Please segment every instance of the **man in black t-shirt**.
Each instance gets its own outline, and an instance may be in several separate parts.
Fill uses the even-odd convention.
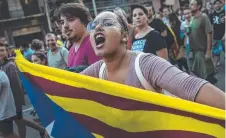
[[[211,22],[213,26],[213,33],[214,45],[213,50],[215,65],[220,65],[220,54],[221,54],[219,49],[221,49],[221,45],[224,49],[224,44],[223,40],[225,35],[225,10],[222,6],[222,2],[219,0],[215,0],[214,3],[214,10],[215,10],[210,17],[211,17]]]
[[[220,0],[215,0],[214,4],[215,10],[211,16],[211,23],[213,24],[214,34],[213,36],[214,40],[222,40],[223,37],[225,33],[225,10],[222,6],[222,4]]]
[[[170,49],[174,41],[173,35],[171,33],[168,28],[163,22],[161,19],[158,19],[154,17],[154,9],[152,5],[147,5],[146,8],[148,11],[149,26],[156,30],[157,31],[164,37],[167,44],[167,48]]]
[[[146,9],[148,10],[148,14],[149,26],[153,28],[157,31],[164,37],[168,36],[167,35],[167,31],[166,28],[167,30],[166,26],[161,19],[158,19],[154,17],[155,12],[153,6],[151,5],[146,5]]]
[[[175,43],[175,41],[173,35],[170,31],[166,24],[164,24],[164,22],[160,19],[155,18],[154,15],[154,9],[152,5],[146,5],[146,8],[148,11],[149,26],[156,30],[157,31],[163,36],[165,41],[167,45],[168,52],[170,52],[172,47]],[[171,60],[171,63],[174,64],[176,64],[172,62],[174,61]],[[169,55],[173,55],[171,54],[169,53]]]

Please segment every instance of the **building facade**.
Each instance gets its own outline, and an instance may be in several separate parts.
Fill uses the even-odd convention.
[[[45,0],[0,0],[0,10],[0,40],[7,41],[9,45],[13,45],[17,47],[26,43],[30,43],[32,39],[43,39],[45,34],[49,29],[45,9]]]

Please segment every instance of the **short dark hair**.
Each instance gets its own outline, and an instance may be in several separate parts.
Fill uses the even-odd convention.
[[[199,9],[201,10],[203,5],[203,1],[201,0],[196,0],[198,6],[199,4],[200,8]]]
[[[151,7],[152,9],[153,15],[155,15],[155,9],[153,5],[151,4],[146,4],[145,7],[148,8],[146,7]]]
[[[182,11],[186,10],[190,10],[190,9],[189,5],[185,5],[182,9],[184,10]]]
[[[167,9],[170,13],[170,8],[167,6],[163,6],[162,8],[161,6],[161,11],[162,13],[164,9]]]
[[[37,51],[41,49],[42,49],[42,48],[44,45],[42,41],[38,39],[34,39],[33,41],[32,39],[31,48]]]
[[[87,8],[81,4],[77,3],[67,3],[60,7],[58,15],[58,19],[59,21],[61,16],[67,17],[71,18],[69,17],[74,17],[79,18],[84,25],[87,26],[88,23],[92,20],[91,15]]]
[[[139,4],[132,4],[131,7],[131,15],[133,15],[133,13],[134,9],[138,8],[143,10],[143,11],[147,16],[148,14],[148,10],[143,6]]]

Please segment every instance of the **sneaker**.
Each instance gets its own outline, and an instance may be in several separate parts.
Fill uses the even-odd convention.
[[[220,66],[221,65],[219,61],[218,61],[216,65],[216,66]]]

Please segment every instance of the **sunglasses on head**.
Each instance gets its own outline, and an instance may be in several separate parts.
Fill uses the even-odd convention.
[[[123,14],[125,12],[120,8],[116,7],[115,9],[111,9],[105,10],[111,12],[112,12],[117,15],[118,19],[119,17],[119,22],[122,24],[120,24],[117,22],[113,20],[107,19],[108,20],[103,20],[101,25],[104,27],[111,27],[111,26],[119,24],[124,30],[124,31],[128,32],[127,24],[125,23],[122,16],[126,16]],[[100,23],[98,22],[90,21],[92,22],[88,23],[87,28],[88,31],[90,32],[94,30],[95,30],[96,26]]]

